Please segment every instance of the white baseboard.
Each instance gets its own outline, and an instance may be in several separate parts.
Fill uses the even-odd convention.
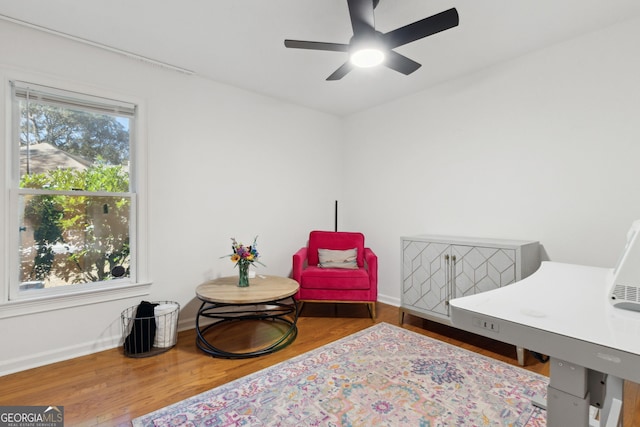
[[[63,361],[119,347],[122,343],[122,334],[118,334],[110,337],[104,337],[94,341],[56,349],[41,352],[25,357],[0,361],[0,377],[6,375]],[[178,328],[178,332],[195,328],[195,317],[191,317],[184,319],[179,317]],[[378,300],[383,303],[395,306],[399,306],[400,302],[398,298],[390,297],[383,295],[379,295]],[[206,319],[200,323],[206,325],[212,322],[212,319]]]
[[[178,325],[178,331],[182,331],[191,329],[195,329],[196,323],[195,317],[191,317],[187,319],[179,318]],[[211,319],[206,319],[204,320],[208,320],[208,322],[204,321],[200,322],[204,325],[206,325],[214,321]]]
[[[395,297],[391,297],[383,294],[378,294],[378,301],[383,303],[397,307],[401,306],[400,298]]]
[[[96,340],[91,342],[45,351],[31,355],[28,357],[22,357],[9,360],[0,361],[0,377],[6,375],[63,361],[116,348],[122,345],[123,339],[122,334],[117,335]],[[195,318],[179,321],[178,332],[195,328]]]
[[[7,360],[0,361],[0,376],[6,375],[74,358],[83,356],[118,347],[121,341],[121,335],[104,338],[91,342],[41,352],[30,355],[27,357],[23,357]]]

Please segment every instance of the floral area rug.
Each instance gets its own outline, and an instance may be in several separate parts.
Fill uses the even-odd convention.
[[[548,378],[421,335],[386,323],[379,323],[367,329],[299,356],[133,420],[133,426],[395,426],[443,427],[448,426],[520,426],[537,427],[546,425],[546,413],[529,402],[536,393],[546,396]]]

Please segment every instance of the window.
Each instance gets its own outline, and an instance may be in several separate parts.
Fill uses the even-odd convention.
[[[12,281],[10,299],[30,298],[81,290],[94,289],[135,282],[136,195],[135,190],[133,151],[136,119],[136,106],[132,104],[18,81],[12,81],[12,142],[13,146],[12,205],[17,211],[12,222],[16,227],[16,252],[12,258]]]

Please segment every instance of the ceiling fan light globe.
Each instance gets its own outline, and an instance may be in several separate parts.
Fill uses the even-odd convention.
[[[350,54],[350,60],[353,65],[358,67],[365,68],[373,67],[379,65],[383,63],[385,59],[385,55],[383,51],[379,49],[373,48],[365,48],[355,51]]]

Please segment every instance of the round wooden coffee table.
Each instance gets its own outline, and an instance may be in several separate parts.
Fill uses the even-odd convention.
[[[205,282],[196,288],[196,295],[202,302],[196,318],[197,346],[204,352],[214,357],[229,358],[246,358],[255,357],[271,353],[281,349],[293,342],[297,336],[298,307],[294,297],[299,288],[299,284],[294,280],[284,277],[260,275],[251,279],[249,287],[238,287],[238,276],[224,277]],[[286,326],[285,331],[279,337],[262,348],[239,352],[225,351],[213,345],[205,336],[211,330],[233,322],[239,322],[247,320],[266,320],[280,323]],[[214,322],[204,326],[200,325],[201,319],[214,319]]]

